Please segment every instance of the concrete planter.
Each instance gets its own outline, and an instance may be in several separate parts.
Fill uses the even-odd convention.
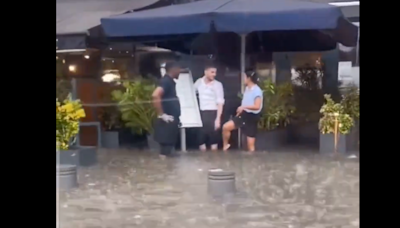
[[[320,134],[319,147],[319,152],[322,154],[333,154],[335,150],[335,147],[334,134]],[[345,154],[347,153],[346,144],[346,135],[339,134],[338,138],[337,151],[337,152],[341,154]]]
[[[348,152],[358,152],[359,150],[359,121],[356,121],[354,125],[350,131],[348,135],[346,135],[346,148]]]
[[[151,152],[159,152],[160,147],[158,141],[157,143],[154,139],[154,135],[147,135],[147,139],[148,147]]]
[[[117,131],[103,131],[102,134],[102,140],[101,144],[102,148],[114,149],[119,148],[120,144],[119,139],[119,132]]]
[[[77,147],[74,147],[69,150],[65,150],[57,152],[56,150],[56,164],[57,162],[57,157],[59,154],[59,161],[61,165],[74,165],[78,167],[80,166],[83,167],[93,166],[93,165],[97,164],[97,148],[92,146],[81,146]]]
[[[284,127],[284,129],[277,129],[270,131],[262,131],[262,130],[257,133],[255,146],[257,151],[274,150],[278,149],[283,146],[287,141],[287,131]],[[247,149],[247,139],[245,135],[243,138],[242,136],[243,143],[244,149]]]
[[[318,145],[320,132],[319,131],[318,122],[308,122],[310,123],[298,124],[290,124],[288,127],[288,142],[290,143],[306,145]]]
[[[56,151],[56,164],[57,166],[57,159],[59,163],[61,165],[73,165],[77,166],[79,163],[79,150],[77,149],[69,149],[71,150],[66,150]],[[58,155],[59,157],[58,159],[57,157]]]

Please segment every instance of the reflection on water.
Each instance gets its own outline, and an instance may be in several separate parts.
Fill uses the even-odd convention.
[[[189,153],[180,158],[160,161],[155,154],[145,153],[136,153],[132,151],[99,151],[102,155],[99,166],[80,170],[79,176],[80,188],[68,194],[61,193],[61,228],[68,228],[128,228],[132,227],[155,228],[161,227],[180,228],[237,228],[241,227],[284,228],[298,228],[359,227],[359,162],[352,160],[340,160],[309,154],[283,153],[249,155],[241,153],[221,154]],[[210,199],[207,195],[207,169],[219,168],[236,172],[238,194],[234,197],[216,200]]]

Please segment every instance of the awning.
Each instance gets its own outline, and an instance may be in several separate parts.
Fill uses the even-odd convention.
[[[125,13],[129,11],[145,7],[159,1],[157,0],[56,0],[56,35],[87,34],[88,30],[99,25],[101,18]]]
[[[128,12],[167,5],[163,1],[155,0],[56,0],[56,50],[81,49],[97,47],[101,44],[101,39],[100,18],[107,16],[122,14]]]

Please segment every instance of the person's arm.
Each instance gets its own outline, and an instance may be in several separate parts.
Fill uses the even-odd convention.
[[[216,99],[217,107],[217,120],[220,120],[223,112],[223,108],[225,100],[224,97],[224,90],[222,84],[223,83],[218,83],[216,87],[216,93],[217,101]]]
[[[159,86],[154,90],[152,95],[153,103],[154,106],[158,115],[162,115],[164,113],[162,107],[161,103],[161,99],[164,93],[168,90],[168,86],[167,81],[166,81],[162,79],[161,78]]]

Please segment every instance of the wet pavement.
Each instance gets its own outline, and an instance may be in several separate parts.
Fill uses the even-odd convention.
[[[68,193],[62,192],[60,198],[60,218],[61,228],[157,228],[162,227],[177,228],[342,228],[359,227],[359,161],[352,159],[335,159],[310,153],[261,153],[253,155],[242,153],[188,153],[181,157],[162,161],[154,154],[124,150],[116,151],[101,150],[99,165],[79,170],[79,188]],[[236,174],[237,196],[220,199],[212,199],[207,194],[207,171],[213,168],[234,171]]]

